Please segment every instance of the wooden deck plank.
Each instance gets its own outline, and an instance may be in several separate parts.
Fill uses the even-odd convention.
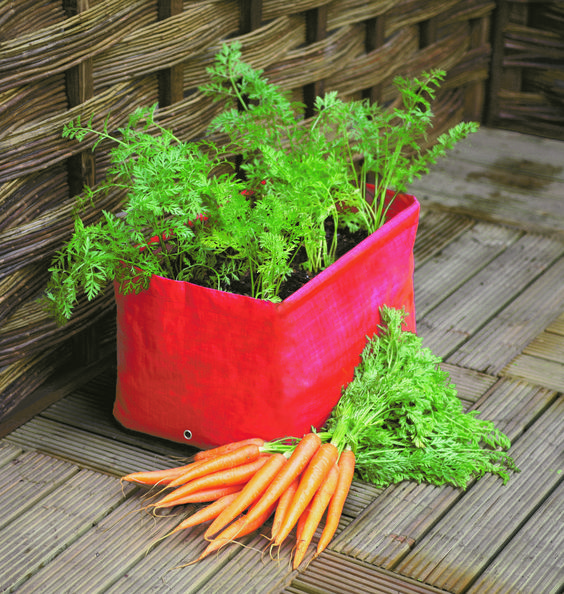
[[[205,526],[200,526],[174,535],[168,538],[151,550],[149,554],[136,558],[136,563],[106,590],[107,594],[118,594],[146,592],[196,594],[200,592],[202,588],[222,566],[229,562],[241,552],[242,546],[226,547],[216,554],[210,556],[200,562],[191,564],[205,548],[207,544],[203,537]],[[144,541],[150,534],[150,533],[140,535]],[[241,542],[247,542],[250,537],[245,537]]]
[[[549,361],[528,355],[520,355],[501,370],[504,376],[513,378],[522,379],[560,392],[564,391],[564,365],[557,362]]]
[[[417,545],[448,510],[454,504],[466,494],[462,491],[449,486],[438,487],[426,484],[401,483],[391,486],[356,518],[331,544],[330,549],[390,570]],[[502,380],[477,403],[475,408],[481,411],[483,417],[494,421],[498,427],[514,440],[549,407],[556,397],[555,393],[523,382]],[[497,492],[507,490],[497,478],[491,489]],[[468,492],[475,487],[469,486]]]
[[[551,331],[549,332],[563,336],[564,334],[564,313],[561,315],[555,320],[551,323],[549,328],[547,328],[547,331]]]
[[[521,233],[516,230],[485,223],[479,223],[461,234],[445,248],[415,269],[414,278],[416,312],[419,319],[423,317],[434,307],[455,291],[502,253],[506,248],[519,239]]]
[[[526,134],[483,127],[478,131],[456,145],[449,154],[448,158],[458,161],[463,160],[488,166],[496,162],[498,166],[514,170],[518,168],[520,172],[541,178],[552,178],[564,180],[564,142]]]
[[[444,591],[428,586],[392,573],[333,552],[317,559],[309,566],[307,571],[296,578],[289,587],[284,590],[282,594],[427,594],[444,594]]]
[[[564,364],[564,335],[553,333],[548,329],[535,338],[533,342],[523,349],[523,353],[535,357]]]
[[[76,592],[82,594],[92,594],[105,591],[144,558],[152,544],[162,537],[181,520],[173,514],[155,521],[150,514],[140,510],[138,497],[130,497],[79,539],[72,544],[50,563],[35,573],[31,579],[25,583],[25,592],[41,594],[45,592]]]
[[[556,594],[561,591],[564,584],[564,565],[561,558],[564,547],[564,522],[562,512],[562,501],[564,501],[564,484],[563,480],[544,502],[507,546],[471,587],[467,594],[512,594],[516,592],[533,592],[549,594]],[[560,472],[554,468],[552,472]]]
[[[176,465],[170,458],[150,451],[99,436],[43,417],[37,416],[8,435],[5,439],[22,447],[33,448],[51,455],[61,457],[80,465],[117,476],[121,476],[141,469],[148,470],[171,467]]]
[[[4,440],[0,440],[0,468],[18,456],[23,450]]]
[[[71,476],[79,471],[78,467],[68,462],[60,460],[32,451],[27,451],[11,459],[9,463],[2,467],[2,485],[0,489],[0,508],[3,512],[0,516],[0,531],[15,518],[26,510],[41,502],[45,496],[66,482]]]
[[[520,437],[510,451],[520,469],[519,473],[513,475],[511,489],[499,487],[499,479],[486,475],[450,510],[395,568],[399,573],[457,594],[466,590],[495,558],[507,543],[516,536],[521,526],[530,518],[531,510],[536,510],[551,493],[562,477],[555,470],[561,461],[561,454],[564,443],[564,399],[558,399],[542,417]],[[538,590],[524,590],[521,585],[520,594],[538,594]]]
[[[526,234],[510,246],[501,254],[432,310],[418,322],[417,331],[424,339],[424,345],[429,347],[439,356],[447,358],[492,318],[505,307],[558,260],[564,252],[564,243],[547,237],[533,234]]]
[[[475,402],[488,390],[496,383],[497,378],[490,375],[461,367],[443,361],[440,366],[442,370],[449,374],[451,382],[456,386],[457,394],[466,407]]]
[[[124,430],[114,418],[112,412],[113,403],[115,396],[115,369],[105,375],[104,392],[88,391],[83,389],[73,392],[63,400],[57,401],[41,413],[41,417],[53,420],[111,440],[117,440],[123,444],[153,452],[177,460],[185,460],[194,454],[196,450],[184,444],[180,444],[132,431]]]
[[[564,310],[564,292],[563,288],[564,270],[564,258],[561,258],[542,275],[537,278],[486,324],[467,341],[458,348],[447,360],[452,363],[486,373],[497,374],[517,355],[556,317]]]
[[[416,268],[421,265],[430,257],[441,250],[460,234],[469,229],[475,224],[471,218],[456,215],[449,213],[426,209],[422,208],[420,212],[420,218],[418,226],[414,248],[414,260]]]
[[[564,207],[562,199],[564,192],[563,166],[564,160],[564,142],[558,141],[537,144],[532,148],[525,143],[516,142],[512,144],[509,137],[497,140],[497,130],[493,135],[483,129],[461,143],[445,158],[432,167],[429,174],[409,186],[409,192],[417,196],[423,206],[443,209],[460,214],[503,224],[510,224],[529,231],[564,234]],[[496,141],[489,142],[494,136]]]
[[[48,494],[41,502],[40,513],[35,509],[27,510],[7,525],[2,531],[0,538],[0,582],[4,592],[13,592],[35,573],[52,560],[89,530],[97,522],[122,501],[124,497],[119,481],[115,478],[84,469],[74,475],[57,489]]]

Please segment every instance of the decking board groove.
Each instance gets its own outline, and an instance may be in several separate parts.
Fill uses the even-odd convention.
[[[509,304],[558,260],[564,253],[564,243],[551,238],[527,233],[510,246],[468,281],[417,322],[417,330],[424,340],[424,344],[430,348],[439,356],[447,358]]]
[[[118,480],[83,468],[49,494],[42,498],[38,509],[28,509],[12,520],[2,531],[2,539],[0,543],[0,583],[4,592],[12,592],[18,590],[34,574],[92,528],[92,526],[110,512],[124,497]]]
[[[117,476],[126,474],[141,469],[150,470],[174,466],[170,458],[125,443],[109,440],[101,436],[49,419],[37,416],[8,435],[5,439],[12,443],[25,447],[30,447],[99,471],[113,474]]]
[[[564,582],[564,565],[561,558],[564,547],[564,522],[562,512],[562,502],[564,498],[564,484],[561,480],[558,486],[531,517],[519,532],[480,576],[468,591],[468,594],[512,594],[521,590],[556,594]],[[558,469],[551,469],[556,473]]]
[[[498,374],[512,358],[524,350],[531,341],[559,314],[564,310],[564,291],[560,290],[564,276],[564,258],[561,258],[542,275],[534,280],[528,287],[500,312],[495,315],[486,325],[472,335],[470,339],[460,346],[447,360],[452,363],[489,374]]]
[[[416,311],[419,318],[424,316],[473,277],[519,238],[520,232],[516,230],[484,223],[479,223],[462,233],[448,245],[446,249],[432,256],[423,265],[416,267],[414,277],[415,288],[417,296]]]
[[[27,451],[12,459],[9,463],[2,467],[2,485],[0,489],[0,508],[3,512],[0,516],[0,531],[19,515],[41,502],[43,498],[63,484],[74,474],[80,470],[77,466],[65,461],[56,459],[34,451]]]

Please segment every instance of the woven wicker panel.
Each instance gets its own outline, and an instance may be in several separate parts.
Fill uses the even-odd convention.
[[[0,0],[0,402],[0,418],[14,408],[56,370],[70,364],[66,354],[70,339],[89,329],[114,307],[111,293],[91,303],[82,302],[69,325],[58,329],[37,303],[47,282],[49,262],[73,229],[73,197],[85,183],[95,184],[101,180],[107,165],[107,146],[100,145],[94,158],[91,153],[92,138],[79,143],[61,138],[64,124],[80,115],[100,125],[107,117],[110,127],[120,126],[137,106],[160,102],[159,121],[185,140],[200,136],[220,108],[197,90],[206,80],[206,70],[225,39],[240,39],[245,59],[299,100],[311,105],[313,94],[335,89],[348,98],[365,97],[391,104],[396,97],[392,81],[396,75],[417,75],[424,69],[443,68],[449,72],[435,109],[436,134],[464,118],[481,120],[491,51],[489,40],[491,17],[496,3],[483,0],[227,0],[20,0],[12,2]],[[94,221],[102,209],[118,211],[124,196],[113,192],[90,207],[86,218]]]
[[[489,108],[488,123],[499,127],[561,139],[564,133],[564,2],[512,1],[503,0],[500,5],[498,22],[496,28],[498,35],[495,46],[494,67],[492,71],[492,94]]]

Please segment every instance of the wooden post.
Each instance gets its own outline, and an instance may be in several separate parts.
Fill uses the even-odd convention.
[[[88,58],[65,72],[66,92],[69,107],[71,108],[81,104],[93,96],[93,82],[92,59]],[[95,161],[93,153],[89,151],[85,151],[69,158],[67,162],[68,183],[71,196],[81,193],[85,185],[94,185],[96,180]],[[89,0],[64,0],[63,7],[67,16],[71,17],[89,9]]]
[[[158,79],[159,83],[159,107],[165,107],[171,105],[183,99],[184,95],[183,87],[184,77],[184,64],[178,64],[160,71]],[[183,0],[158,0],[158,16],[159,20],[164,20],[183,12]]]
[[[437,41],[438,31],[437,26],[437,22],[435,18],[433,18],[423,21],[419,24],[419,48],[422,49],[433,44],[433,43]]]
[[[240,22],[239,26],[240,34],[244,35],[259,28],[262,23],[262,0],[241,0],[240,7]]]
[[[309,45],[322,40],[326,38],[327,32],[327,4],[323,6],[306,11],[305,15],[306,25],[306,44]],[[324,80],[318,80],[304,86],[303,90],[304,98],[304,102],[306,106],[305,115],[306,119],[314,114],[314,105],[316,97],[324,94]]]
[[[85,59],[79,64],[67,70],[65,74],[66,92],[68,103],[70,108],[80,105],[93,96],[93,74],[92,59]],[[71,196],[80,194],[86,185],[93,186],[96,182],[96,174],[95,157],[91,149],[72,156],[67,161],[67,169],[69,192]],[[100,357],[99,346],[99,332],[96,324],[93,324],[72,338],[72,348],[73,362],[77,367],[91,363]],[[68,18],[89,10],[89,0],[63,0],[63,8]]]
[[[365,52],[368,54],[384,44],[385,40],[385,17],[383,15],[370,19],[365,22]],[[367,99],[372,103],[379,103],[382,98],[382,85],[379,84],[364,90],[362,94],[363,98]]]
[[[502,85],[502,75],[505,39],[504,36],[505,27],[508,19],[508,6],[506,0],[500,0],[497,4],[496,8],[493,13],[492,28],[492,54],[487,92],[488,96],[485,117],[486,125],[493,126],[498,118],[500,109],[499,104],[499,95]]]
[[[486,93],[484,81],[477,81],[471,83],[466,86],[464,94],[464,119],[468,121],[476,121],[480,122],[484,121],[485,109],[485,99]],[[488,44],[490,32],[490,21],[489,16],[476,19],[470,20],[470,48],[479,48]]]

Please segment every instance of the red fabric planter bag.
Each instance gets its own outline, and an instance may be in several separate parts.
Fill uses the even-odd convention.
[[[413,289],[413,250],[419,214],[419,204],[413,196],[399,194],[389,208],[387,223],[284,301],[275,303],[154,276],[147,291],[125,296],[116,291],[118,376],[114,416],[126,428],[202,448],[206,448],[249,437],[261,437],[267,440],[288,436],[300,437],[314,427],[322,427],[340,397],[343,386],[350,382],[368,336],[372,336],[381,322],[379,309],[383,304],[408,311],[407,330],[415,331],[415,313]]]

